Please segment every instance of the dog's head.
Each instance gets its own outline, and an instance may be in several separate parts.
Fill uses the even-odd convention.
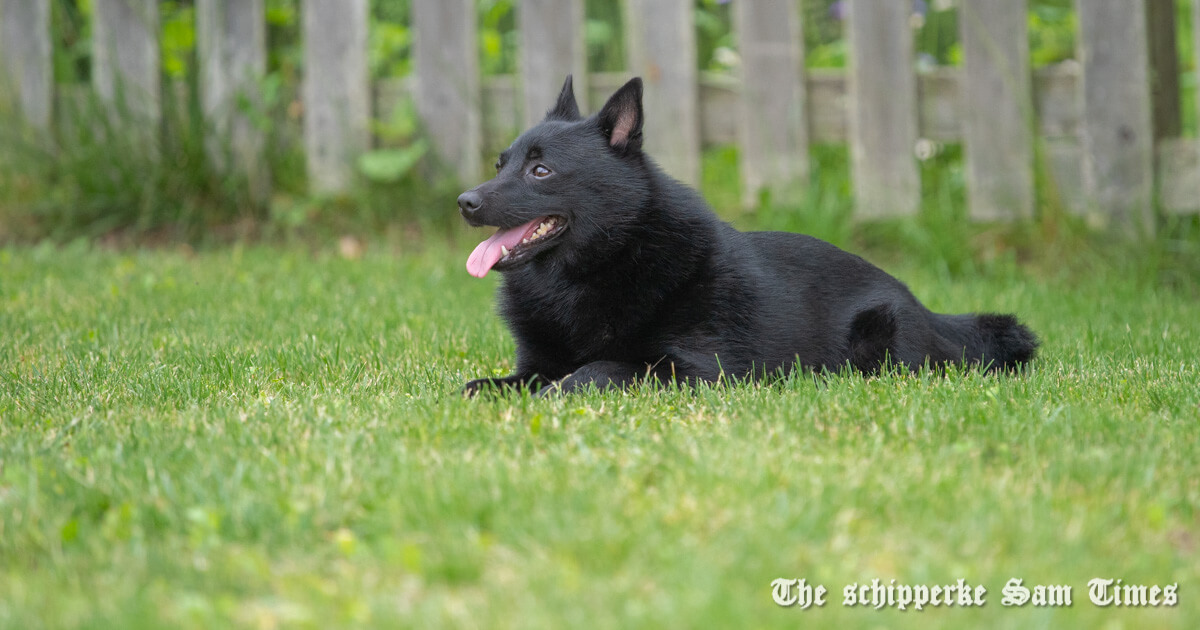
[[[461,215],[473,226],[494,226],[501,229],[475,248],[466,265],[471,274],[481,278],[493,268],[505,271],[546,256],[557,256],[569,265],[573,258],[603,254],[612,237],[637,218],[650,194],[641,150],[643,115],[641,78],[632,79],[612,95],[600,112],[590,118],[582,119],[573,91],[572,78],[568,75],[557,100],[543,121],[526,131],[498,156],[496,177],[458,196]]]

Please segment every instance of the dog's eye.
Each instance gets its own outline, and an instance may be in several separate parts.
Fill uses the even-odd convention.
[[[502,166],[501,161],[497,160],[494,165],[496,171],[498,172],[500,171]]]
[[[549,176],[551,173],[550,169],[543,165],[539,164],[533,168],[531,172],[534,177],[539,178],[543,178]]]

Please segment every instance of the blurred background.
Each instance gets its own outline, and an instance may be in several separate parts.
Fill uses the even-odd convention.
[[[740,227],[805,231],[843,246],[893,246],[955,271],[994,257],[1034,258],[1049,245],[1085,249],[1133,235],[1194,262],[1200,194],[1195,18],[1200,0],[1097,1],[1033,0],[1026,2],[831,0],[752,2],[745,0],[570,0],[249,0],[6,0],[0,3],[0,53],[5,80],[0,103],[0,243],[84,240],[121,245],[180,243],[199,246],[251,239],[314,242],[388,241],[403,249],[416,238],[464,239],[454,202],[457,193],[487,178],[494,155],[547,109],[568,71],[587,114],[631,75],[646,77],[647,149],[671,174],[700,187],[717,212]]]

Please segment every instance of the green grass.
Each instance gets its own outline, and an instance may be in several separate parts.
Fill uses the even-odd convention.
[[[285,246],[115,252],[80,246],[0,248],[0,628],[435,627],[496,628],[900,627],[1196,627],[1200,621],[1200,324],[1194,283],[1159,283],[1160,274],[1122,271],[1116,263],[1035,270],[1002,257],[961,273],[891,255],[887,266],[933,309],[1017,311],[1045,340],[1042,357],[1028,374],[1010,377],[979,374],[799,377],[775,385],[599,393],[549,400],[459,398],[457,388],[467,379],[512,368],[514,347],[492,305],[496,279],[474,280],[462,269],[465,247],[430,243],[400,255],[375,246],[360,261]],[[983,609],[869,610],[841,606],[843,586],[872,580],[941,585],[961,578],[989,589]],[[1178,587],[1179,605],[1160,609],[1097,608],[1088,601],[1086,583],[1095,576]],[[1070,609],[1004,608],[999,590],[1011,579],[1074,586]],[[771,580],[802,576],[832,591],[823,610],[781,609],[771,602]]]

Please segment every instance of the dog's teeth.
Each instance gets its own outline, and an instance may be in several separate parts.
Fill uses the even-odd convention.
[[[525,238],[522,240],[522,244],[526,244],[530,242],[530,240],[529,238]]]
[[[501,248],[502,256],[509,256],[507,255],[511,252],[510,251],[507,247],[502,245]]]

